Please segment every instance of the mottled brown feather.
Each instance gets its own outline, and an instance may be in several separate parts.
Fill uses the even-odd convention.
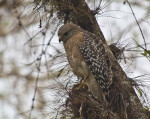
[[[83,32],[80,32],[75,34],[65,43],[64,47],[67,55],[67,58],[69,62],[70,66],[71,66],[74,73],[76,75],[79,77],[83,77],[82,78],[87,75],[89,75],[90,71],[90,70],[87,65],[86,66],[85,60],[81,53],[80,48],[80,47],[83,43],[84,42],[83,39]]]
[[[95,97],[99,98],[98,99],[106,104],[107,102],[105,98],[104,93],[110,85],[111,83],[112,77],[110,60],[109,59],[109,55],[102,43],[98,38],[97,36],[89,32],[82,29],[78,26],[74,24],[64,24],[59,30],[58,35],[62,35],[62,39],[67,56],[68,61],[69,63],[72,68],[73,73],[79,78],[83,78],[82,79],[86,78],[86,83],[89,89]]]

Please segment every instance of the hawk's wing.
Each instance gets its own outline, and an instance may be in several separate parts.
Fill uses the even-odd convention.
[[[104,92],[107,91],[107,90],[110,85],[112,81],[112,77],[111,66],[110,59],[108,55],[108,52],[106,51],[104,46],[103,45],[102,41],[99,40],[97,36],[93,34],[88,32],[85,32],[83,33],[84,37],[84,42],[80,47],[81,52],[84,58],[86,63],[89,67],[96,80],[99,84],[101,88],[102,88]]]

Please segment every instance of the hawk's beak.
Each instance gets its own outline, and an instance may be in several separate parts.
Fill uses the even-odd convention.
[[[59,42],[63,41],[61,40],[61,36],[59,36]]]

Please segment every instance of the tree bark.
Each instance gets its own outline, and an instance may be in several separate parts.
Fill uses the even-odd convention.
[[[111,119],[149,119],[149,112],[144,109],[138,97],[135,92],[129,79],[114,56],[112,52],[107,44],[103,34],[99,26],[95,17],[95,12],[90,9],[85,1],[86,0],[62,0],[52,0],[52,3],[57,12],[58,17],[62,20],[64,20],[64,23],[70,22],[74,23],[78,25],[84,29],[91,32],[95,34],[99,37],[99,39],[103,41],[104,45],[107,49],[109,52],[111,56],[111,60],[113,75],[113,83],[110,87],[109,91],[110,93],[108,98],[109,106],[107,109],[100,104],[98,102],[94,97],[89,97],[88,95],[88,91],[82,90],[76,91],[74,86],[69,96],[68,100],[70,101],[71,109],[74,114],[75,117],[81,117],[87,119],[98,119],[106,119],[104,118]],[[86,110],[93,106],[93,108],[101,110],[98,112],[96,117],[94,117],[95,111],[92,112],[92,108],[90,112]],[[93,116],[87,114],[92,113],[93,113]],[[81,99],[84,99],[85,97],[85,102]],[[82,107],[82,111],[78,111],[81,109]],[[107,113],[104,114],[105,110]],[[97,104],[99,108],[96,107]],[[82,112],[82,114],[78,113]]]

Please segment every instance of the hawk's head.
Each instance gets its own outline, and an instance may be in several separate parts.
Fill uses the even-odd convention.
[[[68,40],[77,32],[81,29],[80,27],[76,25],[71,23],[68,23],[64,25],[59,28],[58,34],[59,38],[59,42],[63,41],[62,42],[64,43],[68,41],[66,40]]]

